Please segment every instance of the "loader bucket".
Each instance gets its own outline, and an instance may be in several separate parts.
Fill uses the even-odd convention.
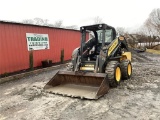
[[[106,79],[106,74],[104,73],[93,73],[85,72],[87,73],[82,72],[78,72],[64,71],[58,71],[55,75],[44,87],[45,91],[56,94],[60,94],[66,96],[76,97],[80,97],[82,100],[83,98],[90,99],[97,99],[107,93],[109,89],[109,85],[107,80]]]

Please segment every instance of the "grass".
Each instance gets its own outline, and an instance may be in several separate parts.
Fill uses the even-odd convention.
[[[156,54],[160,54],[160,50],[149,49],[145,50],[150,53]]]

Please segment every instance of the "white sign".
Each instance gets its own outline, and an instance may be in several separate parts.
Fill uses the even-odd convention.
[[[32,50],[36,50],[49,49],[49,39],[48,34],[40,34],[30,33],[26,33],[26,37],[27,41],[28,51]]]

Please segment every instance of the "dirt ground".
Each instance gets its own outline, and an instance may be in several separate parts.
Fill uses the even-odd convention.
[[[43,87],[58,70],[43,73],[28,77],[18,80],[6,83],[0,85],[0,120],[107,120],[133,120],[160,120],[160,55],[156,55],[148,53],[143,53],[137,54],[133,53],[133,74],[131,79],[122,82],[118,88],[114,88],[109,91],[109,93],[97,100],[83,100],[75,98],[65,97],[44,92]]]

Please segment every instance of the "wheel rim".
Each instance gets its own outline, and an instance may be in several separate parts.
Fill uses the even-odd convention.
[[[120,67],[117,67],[116,70],[116,81],[118,81],[119,82],[121,78],[121,72]]]
[[[131,64],[128,64],[128,75],[130,76],[132,71],[131,68]]]

